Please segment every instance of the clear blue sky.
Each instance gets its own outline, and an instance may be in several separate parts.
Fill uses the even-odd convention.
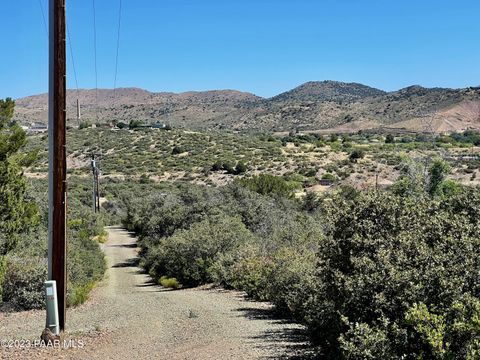
[[[410,85],[460,87],[480,85],[480,1],[475,0],[123,0],[123,14],[118,85],[122,87],[137,86],[153,91],[176,91],[219,89],[235,89],[253,92],[262,96],[271,96],[294,87],[306,81],[327,79],[358,82],[388,90],[394,90]],[[0,98],[10,96],[15,98],[47,91],[47,39],[39,5],[41,1],[47,14],[47,0],[2,1],[0,20],[2,43],[0,55]],[[68,16],[80,88],[94,88],[92,0],[67,0]],[[118,0],[97,0],[98,61],[99,87],[113,88]],[[69,62],[69,88],[74,87],[72,67]]]

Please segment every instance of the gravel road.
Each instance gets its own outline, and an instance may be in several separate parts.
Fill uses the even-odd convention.
[[[73,359],[266,359],[304,358],[303,352],[306,344],[302,326],[271,317],[271,306],[267,303],[247,301],[242,293],[210,288],[201,288],[181,290],[168,290],[152,283],[150,277],[142,272],[136,265],[137,251],[135,238],[121,228],[111,227],[109,231],[109,240],[104,248],[109,268],[105,279],[93,292],[90,300],[84,305],[67,311],[67,331],[70,348],[53,348],[47,349],[38,347],[24,349],[0,347],[2,359],[43,359],[50,358]],[[28,346],[28,342],[38,338],[44,326],[44,311],[0,314],[0,339],[18,339]]]

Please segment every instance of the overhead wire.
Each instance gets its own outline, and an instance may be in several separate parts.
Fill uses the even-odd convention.
[[[68,25],[67,26],[67,34],[69,46],[70,54],[71,55],[72,67],[74,75],[76,92],[77,94],[77,98],[79,98],[79,89],[77,73],[76,68],[74,55],[72,42]]]
[[[74,76],[76,93],[76,98],[77,114],[78,126],[80,126],[80,104],[79,100],[80,96],[79,89],[77,73],[73,48],[73,43],[71,39],[70,31],[70,27],[68,21],[68,17],[66,14],[66,26],[68,43],[70,54]]]
[[[73,48],[73,43],[71,39],[70,31],[70,27],[68,25],[68,21],[66,21],[67,25],[66,27],[67,33],[68,43],[73,72],[74,74],[75,86],[77,98],[77,104],[78,106],[79,98],[79,91],[78,78],[76,69],[75,58]],[[48,40],[49,33],[45,14],[44,7],[42,0],[37,0],[41,13],[45,32]]]
[[[40,8],[43,21],[43,23],[46,35],[48,39],[48,28],[47,24],[44,10],[43,5],[41,0],[37,0],[38,4]]]
[[[95,82],[95,107],[96,119],[98,123],[98,109],[99,105],[98,96],[98,81],[97,60],[97,39],[96,18],[96,5],[95,0],[92,0],[93,14],[93,24],[94,46],[94,60]]]
[[[113,101],[115,106],[116,98],[117,83],[118,69],[119,58],[120,38],[121,29],[122,13],[122,0],[119,0],[118,24],[117,31],[117,35],[116,56],[115,65],[114,86],[114,93],[113,95],[114,99]]]

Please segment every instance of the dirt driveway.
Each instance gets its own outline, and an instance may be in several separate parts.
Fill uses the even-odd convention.
[[[52,358],[77,359],[255,359],[304,358],[305,337],[301,326],[273,318],[270,304],[244,300],[243,293],[207,288],[180,290],[167,290],[151,282],[151,278],[137,267],[137,256],[136,239],[124,230],[113,227],[109,229],[109,240],[104,248],[109,268],[102,284],[96,288],[87,304],[67,311],[69,349],[58,349],[30,348],[24,349],[0,347],[3,359],[41,359]],[[0,339],[20,339],[32,341],[40,334],[44,324],[44,311],[0,314]]]

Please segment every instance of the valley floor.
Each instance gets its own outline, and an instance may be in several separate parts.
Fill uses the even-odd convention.
[[[247,301],[242,293],[209,288],[178,290],[167,290],[152,283],[149,276],[141,272],[136,263],[137,254],[136,239],[122,229],[113,227],[109,229],[110,237],[104,248],[109,267],[104,282],[93,291],[91,300],[84,305],[67,311],[68,337],[76,347],[65,349],[52,349],[36,348],[24,349],[0,347],[1,359],[42,359],[51,358],[74,359],[275,359],[304,358],[307,344],[303,328],[296,324],[272,318],[270,304]],[[0,314],[0,339],[37,340],[44,326],[44,311]]]

